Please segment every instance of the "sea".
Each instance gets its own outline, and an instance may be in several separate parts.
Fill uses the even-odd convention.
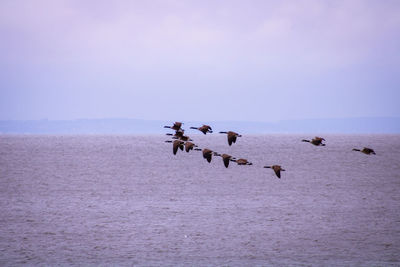
[[[242,135],[232,147],[228,145],[226,134],[200,134],[191,136],[197,147],[246,159],[253,164],[244,166],[231,162],[228,168],[224,166],[221,157],[214,157],[209,164],[198,151],[172,153],[172,144],[164,142],[169,138],[163,134],[153,135],[0,135],[0,266],[7,266],[400,266],[400,135],[347,135],[325,134],[326,146],[315,146],[300,140],[313,138],[313,135],[287,134]],[[262,167],[279,164],[285,169],[279,180],[273,170]],[[365,147],[373,148],[377,155],[366,155],[351,149]]]

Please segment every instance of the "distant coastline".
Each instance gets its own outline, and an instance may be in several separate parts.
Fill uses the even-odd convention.
[[[199,126],[204,123],[212,126],[216,131],[223,130],[233,130],[241,133],[254,134],[283,133],[295,134],[298,133],[326,133],[349,134],[400,134],[400,118],[382,117],[376,118],[357,118],[335,119],[284,120],[276,122],[257,122],[235,121],[185,121],[184,130],[190,126]],[[164,125],[170,125],[174,121],[156,120],[124,119],[88,119],[66,120],[0,120],[0,134],[156,134],[165,133]]]

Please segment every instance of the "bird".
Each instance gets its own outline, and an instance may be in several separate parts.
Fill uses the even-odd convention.
[[[370,148],[364,147],[362,150],[354,148],[354,149],[351,150],[354,151],[358,151],[360,152],[368,155],[373,154],[375,155],[376,154],[374,150]]]
[[[168,140],[164,142],[170,143],[173,143],[173,153],[175,156],[178,150],[178,148],[182,150],[183,152],[184,146],[184,142],[180,140],[174,140],[176,141]]]
[[[239,159],[235,160],[237,159],[231,160],[237,163],[239,165],[254,165],[250,162],[247,161],[249,160],[241,158]]]
[[[205,148],[205,149],[194,148],[193,150],[200,151],[202,151],[203,158],[204,158],[210,163],[212,159],[213,151],[209,149]]]
[[[222,131],[218,133],[224,134],[227,134],[227,137],[229,146],[231,146],[233,142],[234,144],[236,141],[237,137],[241,137],[242,136],[237,133],[232,131],[230,131],[226,132]]]
[[[216,152],[214,152],[215,157],[216,156],[218,156],[222,157],[223,161],[225,167],[228,168],[229,164],[230,161],[234,161],[236,159],[230,155],[226,154],[222,154],[222,155]]]
[[[282,169],[280,165],[274,165],[270,166],[264,166],[264,168],[271,168],[273,169],[275,173],[278,178],[281,178],[280,172],[282,171],[286,171],[283,169]]]
[[[307,140],[303,139],[302,142],[308,142],[316,146],[325,146],[325,144],[321,142],[324,141],[325,141],[325,139],[320,137],[316,137],[314,138],[310,141],[311,140]]]
[[[190,129],[196,129],[200,131],[204,134],[211,133],[213,132],[211,127],[208,125],[204,125],[200,127],[190,127]]]
[[[198,146],[193,143],[188,141],[186,142],[185,143],[185,151],[188,152],[194,148]]]
[[[172,136],[178,138],[178,139],[184,135],[184,130],[180,129],[178,130],[176,130],[175,133],[176,134],[168,133],[165,135]]]
[[[164,128],[169,128],[177,131],[181,129],[183,123],[181,122],[176,122],[172,125],[174,126],[164,126]]]
[[[184,130],[180,129],[182,130],[177,130],[175,133],[175,134],[168,133],[165,135],[172,136],[173,139],[177,139],[180,140],[187,142],[185,141],[194,141],[189,137],[184,135]]]
[[[173,139],[177,139],[182,141],[186,141],[184,142],[189,141],[194,141],[188,136],[183,136],[185,135],[181,136],[178,138],[173,137]]]

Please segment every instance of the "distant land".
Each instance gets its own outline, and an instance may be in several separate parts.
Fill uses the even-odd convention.
[[[203,123],[212,126],[214,131],[219,131],[232,130],[240,133],[255,134],[282,133],[322,133],[355,134],[376,134],[380,133],[393,134],[400,134],[400,118],[380,117],[378,118],[358,118],[336,119],[318,119],[296,120],[284,120],[276,122],[256,122],[234,121],[184,121],[184,129],[188,130],[190,126],[201,126]],[[172,131],[162,127],[165,125],[172,125],[173,121],[151,120],[127,119],[116,119],[88,119],[66,120],[0,120],[0,134],[159,134]]]

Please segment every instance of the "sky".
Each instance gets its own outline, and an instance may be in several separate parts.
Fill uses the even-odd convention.
[[[182,121],[188,120],[207,121],[230,120],[271,122],[280,120],[369,117],[400,117],[400,1],[381,0],[371,1],[345,0],[341,1],[297,0],[292,1],[244,0],[211,1],[169,0],[116,1],[94,0],[1,0],[0,8],[0,120],[57,120],[119,118]]]

